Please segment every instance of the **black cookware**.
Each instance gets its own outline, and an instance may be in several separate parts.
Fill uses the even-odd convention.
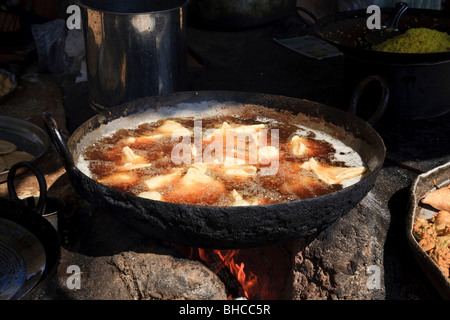
[[[49,133],[65,164],[71,183],[81,196],[134,229],[158,239],[199,247],[222,249],[231,248],[257,247],[282,242],[291,239],[314,234],[329,226],[359,203],[371,189],[382,166],[385,158],[385,148],[382,140],[372,127],[362,120],[351,114],[313,102],[281,96],[240,92],[183,92],[151,97],[139,100],[114,108],[107,114],[100,114],[85,122],[75,131],[66,144],[59,131],[57,124],[49,113],[44,113],[44,119]],[[212,106],[220,103],[237,104],[253,104],[322,118],[343,130],[348,134],[356,136],[351,144],[362,157],[370,171],[361,181],[351,186],[330,194],[314,198],[282,204],[247,207],[207,207],[177,204],[150,200],[137,197],[112,189],[95,181],[86,175],[77,167],[74,157],[75,152],[86,147],[84,140],[87,135],[104,130],[106,124],[115,121],[117,127],[139,120],[140,112],[166,107],[174,108],[207,104]]]
[[[450,92],[447,87],[450,82],[450,52],[414,54],[392,53],[381,52],[372,50],[371,44],[367,41],[366,37],[370,30],[365,26],[370,15],[365,10],[345,11],[318,19],[310,12],[303,8],[298,8],[300,18],[305,13],[311,16],[315,22],[312,26],[316,35],[340,49],[344,53],[346,85],[350,96],[358,86],[358,90],[365,90],[369,79],[381,79],[379,84],[384,90],[389,92],[389,99],[386,105],[381,107],[378,112],[384,115],[384,111],[391,115],[406,119],[419,120],[437,117],[450,112]],[[450,14],[444,11],[409,8],[402,16],[399,22],[399,31],[403,32],[410,28],[417,28],[422,27],[450,33]],[[383,8],[381,12],[383,21],[391,17],[395,9],[391,8]],[[354,93],[359,96],[361,92]]]
[[[40,170],[29,162],[19,162],[10,169],[7,182],[11,199],[0,198],[0,300],[14,300],[22,298],[32,290],[46,281],[51,273],[55,272],[60,256],[60,245],[58,233],[49,221],[42,216],[47,192],[47,185],[44,177]],[[14,178],[18,169],[26,169],[31,170],[39,182],[40,192],[38,204],[35,208],[28,207],[17,196],[14,184]]]

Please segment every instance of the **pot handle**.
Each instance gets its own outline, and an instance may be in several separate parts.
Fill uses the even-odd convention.
[[[40,193],[38,202],[36,206],[36,212],[41,215],[44,213],[44,208],[47,197],[47,184],[44,176],[40,170],[35,166],[31,163],[27,161],[23,161],[13,165],[10,169],[8,173],[7,182],[8,191],[11,199],[16,202],[20,204],[21,202],[17,195],[15,188],[14,181],[16,173],[18,169],[24,167],[30,170],[34,174],[38,181],[39,185],[39,189]]]
[[[359,83],[354,92],[351,101],[350,105],[349,112],[356,115],[357,110],[359,101],[367,85],[374,81],[379,83],[382,90],[380,103],[374,113],[367,121],[369,124],[373,125],[381,119],[385,112],[387,108],[389,101],[390,95],[390,91],[389,86],[386,80],[382,77],[378,75],[373,75],[365,78]]]
[[[299,6],[297,6],[296,9],[296,15],[302,22],[311,27],[312,26],[318,21],[317,17],[309,10],[303,7]],[[299,12],[300,11],[311,17],[314,22],[315,23],[312,23],[308,20],[303,17]]]
[[[74,161],[64,140],[60,132],[56,121],[53,117],[48,111],[43,112],[43,117],[46,128],[49,135],[58,153],[61,157],[64,162],[67,171],[75,167]]]

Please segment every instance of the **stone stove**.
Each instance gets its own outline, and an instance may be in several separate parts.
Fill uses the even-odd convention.
[[[107,214],[97,210],[72,194],[70,187],[66,187],[66,210],[59,220],[59,231],[62,239],[63,253],[54,281],[46,282],[27,298],[34,299],[62,299],[67,298],[81,300],[148,300],[225,300],[229,299],[270,300],[289,300],[364,299],[382,299],[386,292],[386,287],[372,289],[366,284],[371,274],[367,271],[369,266],[383,266],[383,242],[386,236],[384,225],[389,224],[389,215],[382,207],[382,202],[371,193],[362,203],[327,230],[309,238],[303,238],[272,246],[237,250],[234,256],[234,264],[241,267],[248,280],[257,277],[257,283],[244,285],[238,281],[239,276],[225,267],[218,254],[226,255],[228,251],[201,250],[178,244],[160,242],[137,233],[117,222]],[[72,274],[67,272],[70,265],[79,266],[81,273],[81,287],[75,291],[69,288],[68,283]],[[66,185],[64,174],[54,186]],[[62,193],[64,188],[58,188]]]

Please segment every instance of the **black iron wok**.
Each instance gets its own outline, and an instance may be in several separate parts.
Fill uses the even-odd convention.
[[[383,141],[370,125],[351,114],[313,102],[286,97],[253,93],[223,92],[183,92],[145,98],[111,109],[108,115],[97,115],[86,122],[75,131],[66,145],[53,118],[48,113],[44,113],[44,120],[50,135],[64,162],[72,185],[82,197],[132,228],[154,238],[198,247],[219,249],[257,247],[281,242],[300,237],[311,235],[327,227],[358,204],[372,188],[385,159],[385,147]],[[74,162],[73,156],[76,149],[83,146],[83,139],[88,134],[102,129],[101,125],[119,119],[125,123],[132,116],[139,116],[139,111],[154,110],[159,107],[171,107],[176,108],[180,105],[186,106],[209,103],[211,105],[221,102],[231,102],[235,104],[252,104],[320,117],[356,136],[353,145],[361,155],[370,171],[361,181],[354,185],[333,193],[315,198],[281,204],[247,207],[206,207],[168,203],[135,197],[115,190],[98,183],[81,172]]]
[[[60,258],[60,243],[58,233],[53,226],[43,215],[47,194],[47,185],[44,176],[39,169],[29,162],[18,162],[8,172],[8,189],[11,199],[0,198],[0,282],[0,300],[14,300],[24,298],[29,292],[45,283],[51,274],[55,272]],[[38,204],[35,208],[25,205],[17,196],[14,184],[14,179],[18,170],[23,168],[31,170],[38,180],[40,191]]]
[[[361,90],[365,90],[369,79],[381,79],[378,84],[389,91],[389,107],[383,106],[384,110],[378,110],[379,113],[385,113],[407,119],[418,120],[433,118],[450,112],[450,92],[447,87],[450,80],[450,52],[415,54],[405,54],[380,52],[372,50],[371,45],[366,39],[366,34],[370,31],[365,24],[370,16],[365,10],[346,11],[318,19],[307,10],[303,8],[298,8],[300,18],[305,12],[314,19],[313,25],[303,18],[301,20],[311,25],[316,35],[335,46],[344,53],[345,61],[345,75],[347,88],[350,96],[357,87],[356,95],[361,95]],[[402,15],[399,25],[399,31],[403,32],[410,28],[422,27],[450,33],[450,14],[444,11],[410,8]],[[394,8],[382,8],[382,15],[383,21],[388,20],[394,12]],[[354,104],[352,108],[357,108]]]

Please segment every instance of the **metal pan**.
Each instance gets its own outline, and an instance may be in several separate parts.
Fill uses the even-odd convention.
[[[46,266],[46,254],[44,248],[36,236],[27,229],[16,223],[7,219],[0,218],[0,269],[2,274],[0,284],[0,300],[14,300],[20,298],[37,284],[41,278]]]
[[[17,146],[17,150],[27,152],[34,156],[31,162],[36,162],[47,150],[49,146],[49,139],[46,133],[39,127],[29,122],[14,117],[4,116],[0,116],[0,140],[5,140],[13,143]],[[0,173],[0,183],[6,182],[9,170],[6,170]]]
[[[313,26],[315,34],[338,48],[345,54],[357,58],[389,64],[399,65],[416,65],[442,62],[450,60],[450,52],[414,54],[406,54],[379,52],[371,50],[371,44],[367,42],[366,36],[370,31],[366,25],[369,16],[365,10],[355,10],[342,12],[319,19],[312,17],[315,21]],[[402,33],[407,29],[420,27],[433,29],[444,32],[450,33],[450,14],[444,11],[421,9],[408,9],[402,16],[399,25],[399,29]],[[391,8],[382,8],[382,17],[391,17],[395,9]]]
[[[450,52],[412,54],[380,52],[372,50],[371,45],[366,39],[366,35],[370,32],[366,25],[369,14],[364,10],[342,12],[319,19],[315,18],[309,11],[303,8],[298,8],[298,10],[311,16],[315,22],[312,26],[316,35],[340,49],[344,53],[345,61],[345,81],[351,93],[356,88],[358,96],[375,77],[383,90],[389,89],[388,106],[377,109],[378,119],[385,114],[407,119],[420,120],[438,117],[449,112],[450,93],[447,86],[450,79]],[[444,11],[420,9],[409,9],[402,15],[398,29],[403,32],[410,28],[424,27],[450,33],[450,14]],[[385,7],[382,11],[382,17],[391,18],[394,9]],[[374,100],[380,98],[375,95]],[[363,105],[357,109],[364,109]],[[357,106],[353,103],[353,109]]]
[[[29,162],[21,162],[14,165],[8,173],[8,188],[11,199],[0,198],[0,300],[15,300],[20,299],[48,277],[50,273],[54,272],[60,257],[60,245],[58,233],[49,221],[42,216],[44,206],[47,193],[47,186],[45,178],[38,168]],[[39,182],[40,192],[38,204],[35,209],[24,205],[17,196],[14,187],[14,178],[18,169],[26,169],[31,170]]]
[[[450,280],[444,274],[437,265],[419,245],[413,234],[413,227],[416,220],[420,218],[428,219],[438,212],[427,206],[423,205],[419,202],[430,192],[436,190],[436,187],[442,187],[450,184],[450,162],[417,177],[411,188],[410,195],[409,211],[407,217],[406,224],[407,230],[407,240],[414,255],[420,265],[430,280],[440,293],[443,298],[450,299]]]
[[[107,115],[98,115],[87,121],[74,132],[67,144],[62,138],[56,123],[49,113],[45,113],[44,118],[49,134],[63,160],[72,185],[77,192],[87,200],[132,228],[157,239],[198,247],[215,249],[257,247],[286,241],[291,239],[314,234],[329,226],[359,203],[372,187],[385,159],[385,149],[383,141],[372,127],[362,120],[349,113],[317,103],[288,97],[256,93],[215,91],[183,92],[151,97],[139,100],[111,109]],[[291,112],[295,114],[301,113],[324,120],[339,131],[339,137],[351,137],[352,145],[369,167],[369,173],[360,182],[336,192],[319,197],[279,204],[244,207],[207,207],[170,203],[140,198],[112,189],[95,181],[86,175],[75,165],[74,158],[79,151],[88,146],[87,140],[91,134],[105,133],[104,126],[111,122],[120,127],[125,127],[143,120],[142,116],[148,117],[150,112],[158,112],[158,107],[165,107],[169,110],[177,110],[182,107],[198,110],[197,105],[213,108],[225,104],[233,106],[252,104]]]

